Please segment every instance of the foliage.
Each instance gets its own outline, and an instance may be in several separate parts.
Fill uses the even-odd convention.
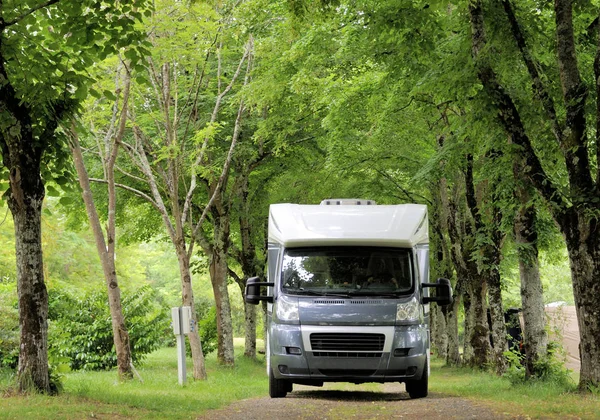
[[[49,337],[51,359],[60,361],[66,359],[72,370],[104,370],[116,366],[116,354],[114,349],[111,319],[105,291],[92,291],[79,296],[63,290],[49,290],[50,306],[49,318],[51,322]],[[143,361],[146,355],[159,347],[169,330],[167,310],[154,304],[155,294],[149,287],[143,287],[121,299],[131,342],[132,360],[135,364]]]
[[[562,348],[558,342],[551,341],[548,345],[548,351],[546,356],[540,358],[534,364],[535,375],[529,378],[526,377],[525,366],[523,365],[524,355],[515,349],[503,353],[507,359],[509,367],[507,371],[504,375],[512,384],[522,384],[530,382],[550,382],[567,389],[576,387],[571,377],[571,371],[566,368],[563,361],[564,357],[561,357]]]
[[[218,343],[217,342],[218,336],[216,314],[216,307],[212,301],[200,298],[201,299],[196,298],[195,301],[196,312],[198,319],[198,326],[202,349],[203,354],[205,357],[209,354],[214,352],[217,348]],[[191,350],[189,342],[186,339],[186,354],[191,357]],[[174,339],[172,342],[174,346]]]
[[[201,341],[203,353],[205,356],[211,353],[216,350],[217,346],[217,335],[216,308],[215,306],[211,306],[204,316],[199,320],[198,325]]]
[[[71,180],[68,147],[64,136],[55,136],[56,123],[78,110],[79,104],[90,94],[99,98],[102,93],[90,88],[92,78],[88,70],[96,62],[116,53],[124,47],[129,47],[128,54],[136,61],[147,52],[141,43],[140,32],[134,29],[136,23],[141,21],[148,4],[145,0],[134,0],[122,2],[111,2],[100,0],[89,0],[49,1],[42,5],[36,0],[9,0],[1,3],[2,22],[0,26],[0,58],[4,82],[14,90],[13,95],[3,95],[0,101],[3,111],[0,121],[3,131],[14,124],[16,118],[26,118],[14,113],[14,100],[21,101],[20,107],[28,112],[27,118],[32,123],[33,137],[39,140],[35,147],[42,149],[44,162],[40,169],[44,180],[54,180],[48,187],[48,195],[60,195],[56,187],[67,188]],[[0,170],[0,179],[7,179],[7,172]],[[0,190],[8,185],[0,183]],[[1,148],[3,155],[8,150]]]
[[[16,290],[16,279],[5,278],[0,278],[0,312],[3,316],[0,316],[0,368],[5,367],[16,368],[18,360],[19,325]]]

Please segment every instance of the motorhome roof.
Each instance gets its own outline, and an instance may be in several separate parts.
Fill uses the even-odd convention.
[[[425,205],[412,204],[394,205],[319,205],[273,204],[270,208],[268,232],[270,242],[279,243],[287,247],[294,247],[324,245],[353,245],[407,247],[428,243],[428,230],[427,209]]]

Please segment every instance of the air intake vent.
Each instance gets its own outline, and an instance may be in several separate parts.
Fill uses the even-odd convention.
[[[380,300],[353,300],[349,301],[349,304],[360,304],[365,305],[363,304],[372,305],[381,305],[383,302]]]
[[[316,304],[337,305],[343,305],[345,302],[342,300],[314,300],[313,303]]]
[[[311,333],[310,338],[311,346],[313,351],[331,351],[352,352],[361,351],[366,352],[379,351],[383,351],[385,340],[385,334],[357,333]]]
[[[326,199],[321,201],[320,205],[376,205],[376,202],[372,200],[358,199]]]

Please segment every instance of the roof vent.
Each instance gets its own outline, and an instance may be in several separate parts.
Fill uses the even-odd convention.
[[[372,200],[358,199],[325,199],[319,204],[324,205],[376,205],[376,202]]]

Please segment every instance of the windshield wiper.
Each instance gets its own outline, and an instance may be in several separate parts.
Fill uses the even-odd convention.
[[[319,292],[311,290],[304,290],[300,289],[294,290],[293,291],[288,289],[289,290],[286,290],[287,293],[296,295],[313,296],[330,297],[349,298],[350,294],[337,293],[323,292]]]
[[[353,291],[352,296],[358,296],[379,297],[383,297],[396,298],[400,296],[399,292],[382,292],[374,291],[358,290],[354,292]]]

